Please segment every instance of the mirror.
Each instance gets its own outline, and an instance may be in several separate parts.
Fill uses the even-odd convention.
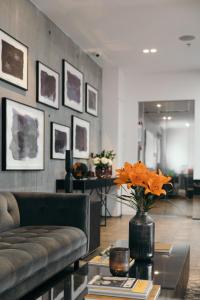
[[[138,159],[144,162],[150,169],[160,169],[167,175],[171,176],[175,184],[174,194],[184,193],[187,195],[190,183],[193,178],[193,169],[194,163],[193,159],[194,155],[194,115],[195,105],[194,100],[179,100],[177,101],[165,101],[139,102],[139,109],[138,140]]]

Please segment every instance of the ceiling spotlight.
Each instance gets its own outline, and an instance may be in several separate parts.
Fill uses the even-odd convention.
[[[188,42],[194,40],[196,37],[192,35],[183,35],[179,37],[179,41],[180,40],[184,42]]]
[[[168,115],[167,120],[171,120],[172,118],[173,117],[169,116]]]
[[[143,53],[147,54],[148,52],[149,54],[149,49],[143,49]]]
[[[152,53],[156,53],[157,51],[158,50],[154,48],[149,51]]]
[[[160,274],[159,273],[159,271],[155,270],[154,273],[156,275]]]
[[[159,108],[163,106],[162,105],[158,103],[158,104],[155,105]]]
[[[187,127],[190,127],[190,123],[186,122],[188,123],[185,123],[186,128]]]
[[[164,115],[162,119],[165,120],[168,118],[165,116]]]

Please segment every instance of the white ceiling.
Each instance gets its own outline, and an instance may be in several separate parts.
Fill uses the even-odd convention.
[[[148,72],[195,70],[200,69],[200,0],[55,0],[32,0],[33,3],[43,12],[60,28],[87,52],[97,51],[103,54],[99,60],[104,64],[110,63],[121,68],[131,67],[137,71]],[[186,46],[183,42],[179,41],[178,37],[185,34],[191,34],[197,36],[190,47]],[[143,48],[157,48],[159,53],[152,55],[145,55],[141,52]]]

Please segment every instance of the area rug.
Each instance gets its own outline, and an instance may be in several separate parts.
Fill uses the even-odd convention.
[[[187,300],[200,300],[200,281],[198,280],[190,280],[188,284],[188,286],[185,297],[184,299]]]

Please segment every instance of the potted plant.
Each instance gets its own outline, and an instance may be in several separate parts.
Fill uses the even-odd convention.
[[[138,163],[132,164],[126,162],[122,168],[117,170],[117,178],[114,182],[120,187],[126,185],[129,190],[129,194],[123,194],[119,197],[123,203],[135,209],[137,214],[130,220],[129,225],[129,242],[130,254],[132,258],[139,259],[149,259],[153,257],[154,253],[155,225],[153,220],[148,213],[150,209],[154,206],[155,200],[162,196],[162,195],[166,195],[166,191],[163,187],[167,184],[170,184],[171,177],[164,176],[160,170],[158,172],[154,171],[150,171],[143,163],[139,161]]]
[[[96,154],[96,155],[92,157],[93,164],[95,165],[95,171],[97,178],[106,177],[112,176],[112,167],[113,161],[116,155],[113,150],[108,150],[110,151],[103,150],[100,154]]]

